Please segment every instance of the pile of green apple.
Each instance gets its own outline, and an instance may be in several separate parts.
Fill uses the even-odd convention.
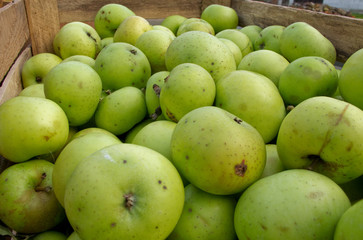
[[[154,25],[125,6],[118,4],[106,4],[95,15],[94,26],[79,22],[70,22],[60,29],[53,41],[54,52],[37,54],[28,60],[22,69],[23,92],[0,105],[0,156],[13,164],[0,173],[0,235],[21,239],[73,240],[110,239],[146,239],[150,240],[203,239],[213,240],[256,239],[360,239],[363,234],[363,50],[356,51],[339,70],[336,65],[336,51],[332,43],[313,27],[305,22],[295,22],[288,26],[272,25],[264,28],[254,25],[238,27],[238,14],[230,7],[214,4],[205,8],[199,18],[189,18],[171,14],[158,25]]]

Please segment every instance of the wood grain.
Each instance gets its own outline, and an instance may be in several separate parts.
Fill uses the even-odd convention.
[[[337,59],[344,62],[351,55],[356,51],[363,48],[363,20],[342,16],[328,14],[316,12],[283,6],[275,5],[257,1],[239,0],[232,0],[232,6],[237,12],[239,16],[240,25],[243,26],[254,24],[263,27],[271,25],[280,25],[287,26],[294,22],[303,21],[308,23],[317,29],[333,43],[337,51]]]
[[[29,33],[24,2],[20,0],[16,0],[12,3],[10,3],[1,8],[0,9],[0,62],[0,83],[6,75],[14,61],[23,47],[29,40]]]

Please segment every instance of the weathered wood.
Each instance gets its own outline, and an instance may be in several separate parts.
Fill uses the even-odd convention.
[[[0,9],[0,82],[1,82],[9,70],[11,66],[21,50],[24,46],[29,40],[29,33],[24,2],[20,0],[16,0],[12,3],[10,3],[1,8]]]
[[[22,86],[21,75],[21,71],[24,64],[32,55],[30,45],[29,46],[25,48],[21,54],[19,56],[11,68],[4,80],[1,87],[0,88],[0,105],[11,98],[12,98],[18,95],[23,88]]]
[[[56,33],[58,32],[60,27],[58,13],[58,0],[25,0],[30,32],[31,37],[32,49],[33,55],[44,52],[54,52],[53,49],[52,42]]]
[[[356,51],[363,48],[363,20],[342,16],[328,14],[306,10],[254,1],[244,0],[232,0],[232,6],[237,12],[239,16],[240,25],[243,26],[254,24],[263,27],[270,25],[280,25],[287,26],[293,22],[304,21],[316,28],[333,43],[337,51],[337,59],[344,62],[346,59]]]

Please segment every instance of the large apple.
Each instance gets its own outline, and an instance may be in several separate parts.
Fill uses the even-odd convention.
[[[69,126],[67,117],[63,110],[54,102],[48,99],[36,97],[17,96],[0,105],[0,154],[12,162],[22,162],[30,159],[36,156],[53,152],[62,148],[65,144],[67,140],[69,131]]]
[[[24,233],[37,233],[51,229],[61,222],[65,216],[64,210],[55,196],[52,186],[52,178],[53,164],[45,160],[30,160],[26,162],[14,164],[3,171],[0,175],[0,220],[17,232]]]
[[[139,239],[158,240],[165,239],[174,228],[182,212],[184,200],[184,190],[182,181],[177,171],[170,161],[158,152],[145,147],[132,144],[122,143],[103,148],[85,159],[77,166],[66,187],[65,198],[65,209],[68,220],[81,239]]]
[[[195,109],[188,113],[178,122],[171,139],[172,159],[173,163],[184,177],[191,183],[202,190],[212,194],[225,195],[238,193],[242,191],[259,178],[263,171],[265,164],[266,153],[264,141],[258,131],[250,125],[236,116],[220,108],[212,106],[207,106]]]
[[[294,168],[304,168],[319,172],[331,178],[339,184],[348,182],[362,175],[363,173],[363,157],[362,153],[363,145],[363,111],[357,107],[348,103],[334,98],[321,96],[307,99],[299,104],[289,112],[282,122],[278,135],[276,144],[279,156],[284,166],[289,169]]]
[[[134,46],[137,40],[143,33],[148,31],[152,29],[152,25],[144,18],[140,16],[130,16],[125,19],[122,22],[118,27],[114,34],[114,42],[123,42],[128,43]]]
[[[239,20],[238,17],[236,10],[230,7],[219,4],[211,4],[202,11],[201,15],[201,19],[202,19],[210,23],[214,29],[215,32],[217,33],[223,30],[228,29],[233,29],[237,28]]]
[[[351,205],[349,199],[339,186],[329,178],[321,174],[312,171],[301,169],[294,169],[292,170],[286,170],[261,179],[257,181],[242,193],[235,209],[234,224],[237,234],[239,240],[252,239],[333,239],[335,227],[341,216]]]

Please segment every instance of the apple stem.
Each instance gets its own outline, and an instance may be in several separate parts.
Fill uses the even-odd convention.
[[[52,187],[50,186],[36,186],[35,189],[36,193],[37,192],[43,191],[49,193],[52,189]]]
[[[123,197],[125,198],[125,207],[129,210],[131,210],[132,206],[133,207],[135,200],[135,198],[133,194],[131,193],[127,193],[129,194],[125,194]]]

